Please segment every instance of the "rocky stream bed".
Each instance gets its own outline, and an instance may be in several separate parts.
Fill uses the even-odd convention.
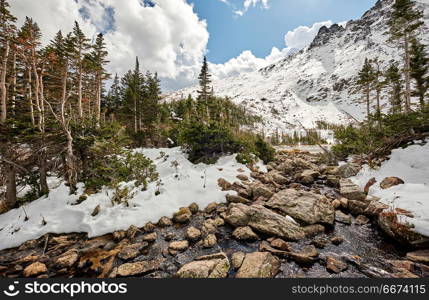
[[[37,240],[29,241],[17,248],[0,251],[0,277],[86,277],[112,278],[117,277],[167,278],[175,277],[190,278],[233,278],[352,277],[412,278],[429,276],[429,255],[427,239],[414,232],[411,228],[398,222],[398,215],[408,213],[389,209],[377,199],[369,197],[347,178],[359,172],[359,164],[351,163],[340,166],[328,166],[321,154],[295,151],[283,151],[278,154],[276,161],[268,165],[268,173],[259,172],[256,168],[249,178],[242,174],[237,176],[237,182],[231,183],[219,178],[219,187],[232,193],[226,197],[227,204],[214,203],[205,208],[200,208],[195,204],[180,209],[172,218],[164,217],[156,224],[148,223],[142,228],[131,227],[126,231],[121,231],[95,238],[88,238],[86,234],[48,234]],[[385,181],[386,187],[398,184],[391,178]]]

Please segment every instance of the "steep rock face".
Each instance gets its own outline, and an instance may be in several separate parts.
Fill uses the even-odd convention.
[[[350,121],[350,115],[361,120],[365,114],[365,105],[359,101],[359,95],[351,94],[352,84],[366,57],[371,58],[377,58],[387,64],[393,61],[400,61],[401,57],[400,49],[393,47],[387,43],[388,36],[386,36],[388,16],[393,0],[380,0],[358,20],[349,21],[345,26],[334,25],[329,28],[323,26],[310,46],[258,71],[213,82],[215,93],[221,96],[228,96],[236,103],[244,106],[250,111],[264,117],[264,124],[261,125],[268,134],[276,131],[285,132],[297,126],[300,122],[307,127],[313,127],[318,120],[327,120],[331,122],[344,123]],[[183,95],[196,94],[197,87],[192,87],[170,94],[167,99],[176,99]],[[426,25],[429,29],[429,2],[425,0],[416,0],[420,9],[424,10]],[[423,42],[429,44],[429,33],[427,29],[422,32]],[[383,102],[388,101],[385,96]]]

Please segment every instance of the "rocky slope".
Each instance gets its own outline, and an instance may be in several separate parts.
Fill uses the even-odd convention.
[[[226,198],[227,204],[212,203],[202,210],[195,204],[182,208],[170,218],[162,217],[157,224],[147,223],[142,229],[132,226],[126,231],[119,231],[99,237],[90,239],[84,234],[48,234],[39,239],[29,241],[17,248],[0,251],[0,277],[90,277],[223,278],[227,277],[244,278],[335,277],[429,277],[429,251],[422,250],[406,253],[405,247],[417,246],[422,237],[396,222],[395,212],[383,213],[385,206],[376,199],[368,196],[347,178],[356,174],[361,166],[353,162],[340,167],[326,165],[322,155],[291,151],[279,153],[276,161],[268,165],[268,174],[255,169],[251,175],[253,181],[237,169],[237,182],[231,183],[220,177],[219,186],[230,193]],[[377,223],[393,240],[387,239],[378,232]]]
[[[330,122],[343,123],[350,120],[349,114],[355,118],[360,119],[364,117],[365,105],[358,102],[359,96],[353,93],[352,84],[366,57],[371,58],[377,58],[387,64],[393,61],[400,61],[400,52],[398,48],[388,44],[386,34],[388,16],[393,0],[381,0],[358,20],[349,21],[345,27],[334,25],[329,28],[323,26],[310,46],[296,53],[258,71],[213,82],[215,94],[229,97],[238,104],[244,105],[250,111],[264,117],[263,129],[267,132],[287,131],[300,123],[307,127],[313,127],[318,120],[326,120]],[[197,87],[192,87],[170,94],[167,99],[175,99],[196,93]],[[424,10],[426,24],[429,25],[429,2],[425,0],[416,0],[420,9]],[[421,35],[425,43],[429,44],[429,30],[424,30]]]

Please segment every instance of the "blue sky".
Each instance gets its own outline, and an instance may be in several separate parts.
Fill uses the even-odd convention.
[[[243,0],[229,0],[230,6],[218,0],[188,0],[188,2],[193,3],[195,11],[201,19],[207,20],[210,37],[208,45],[208,60],[213,63],[223,63],[232,58],[237,56],[245,50],[251,50],[256,57],[265,57],[270,53],[273,46],[281,49],[285,47],[284,34],[302,25],[311,26],[317,22],[330,20],[335,23],[359,18],[366,11],[374,5],[377,0],[272,0],[268,1],[269,8],[265,9],[259,4],[250,8],[243,16],[239,16],[233,12],[242,8]]]

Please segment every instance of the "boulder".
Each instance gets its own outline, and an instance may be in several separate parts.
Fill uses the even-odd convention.
[[[142,237],[142,240],[146,242],[155,242],[157,239],[157,234],[156,232],[152,232],[152,233],[147,234]]]
[[[257,205],[247,206],[243,204],[231,204],[228,209],[225,221],[233,226],[238,227],[250,226],[255,230],[265,234],[296,241],[304,238],[305,236],[303,229],[293,221],[274,212],[262,206]]]
[[[195,214],[199,212],[199,208],[198,204],[196,204],[195,202],[193,203],[188,207],[192,214]]]
[[[316,225],[310,225],[303,227],[304,232],[306,237],[312,237],[316,236],[325,232],[325,228],[324,226],[319,224],[314,224]]]
[[[423,250],[407,253],[407,259],[408,259],[414,262],[426,264],[429,264],[429,250],[425,249],[427,250]]]
[[[235,239],[240,240],[258,240],[259,238],[259,236],[255,233],[253,231],[251,227],[247,226],[245,227],[239,227],[234,230],[232,234]]]
[[[178,278],[192,278],[196,279],[209,278],[226,278],[228,274],[230,267],[230,263],[227,257],[223,252],[216,254],[198,258],[194,261],[187,264],[181,267],[177,273]]]
[[[368,224],[370,221],[367,217],[363,215],[359,215],[356,219],[355,222],[356,224],[361,226],[364,225]]]
[[[188,240],[192,241],[196,241],[200,239],[202,234],[200,230],[194,227],[189,227],[186,231],[186,236]]]
[[[344,241],[344,238],[343,238],[339,236],[334,236],[336,237],[331,238],[331,243],[337,246],[341,245]]]
[[[210,234],[203,240],[202,245],[205,248],[210,248],[214,247],[217,243],[217,239],[215,235],[216,234]]]
[[[380,183],[380,187],[383,189],[388,189],[394,186],[401,185],[405,183],[403,180],[397,177],[387,177]]]
[[[133,263],[128,263],[120,265],[117,270],[117,275],[120,276],[125,277],[139,275],[151,272],[160,269],[162,264],[164,263],[165,259],[155,259],[157,260],[145,261],[141,261]]]
[[[256,183],[251,186],[251,189],[254,200],[260,197],[263,197],[268,199],[272,197],[273,196],[273,192],[266,186],[260,183]]]
[[[181,252],[186,250],[189,246],[189,242],[186,240],[182,240],[184,241],[175,241],[170,243],[169,245],[169,249],[172,250]]]
[[[118,257],[122,260],[130,260],[136,258],[140,253],[141,249],[145,248],[148,244],[146,243],[144,244],[135,244],[129,245],[125,247],[119,252]]]
[[[315,263],[317,259],[318,255],[318,251],[314,245],[310,245],[303,248],[301,251],[297,252],[292,252],[289,254],[289,258],[301,265],[311,265]]]
[[[328,175],[326,181],[327,185],[331,187],[337,188],[339,185],[340,180],[338,176],[332,175]]]
[[[316,179],[319,178],[320,174],[318,171],[313,170],[309,169],[311,170],[305,170],[300,174],[298,176],[298,181],[306,185],[308,185],[313,184]]]
[[[286,174],[288,175],[292,173],[294,169],[293,162],[292,160],[288,159],[287,159],[281,163],[281,164],[277,166],[277,170],[284,174]]]
[[[182,207],[184,208],[180,208],[179,211],[174,214],[173,217],[174,222],[179,223],[187,223],[190,219],[192,217],[192,213],[190,209],[187,207]]]
[[[364,202],[360,201],[353,200],[349,200],[348,203],[348,209],[351,213],[355,215],[359,215],[364,214],[368,207],[369,203]]]
[[[23,272],[24,277],[34,277],[36,276],[47,272],[47,268],[45,264],[40,262],[35,262],[26,267]]]
[[[337,222],[349,225],[353,224],[352,223],[352,217],[349,215],[344,214],[342,211],[338,210],[337,210],[335,214],[335,219]]]
[[[340,194],[350,200],[363,201],[366,199],[366,194],[361,191],[358,185],[354,184],[350,179],[341,179],[340,182]]]
[[[221,187],[222,191],[227,191],[232,190],[232,184],[223,178],[219,178],[218,181],[218,186]]]
[[[218,206],[218,203],[212,202],[214,203],[210,203],[204,210],[205,213],[209,214],[215,211]]]
[[[338,274],[348,269],[348,265],[345,263],[333,257],[328,257],[326,261],[326,269],[331,272]]]
[[[310,225],[318,223],[333,224],[335,217],[335,211],[331,203],[325,196],[305,191],[298,191],[294,189],[286,189],[276,194],[267,202],[266,206],[277,210],[298,220]]]
[[[231,261],[232,267],[236,270],[238,270],[241,266],[243,262],[246,255],[244,252],[236,252],[232,254]]]
[[[338,175],[339,175],[343,178],[349,178],[357,175],[359,172],[361,168],[358,164],[352,163],[347,163],[343,165],[339,167],[338,168]]]
[[[166,217],[162,217],[158,222],[158,225],[161,227],[165,227],[172,226],[173,224],[173,223],[170,218]]]
[[[255,253],[246,254],[243,261],[241,266],[237,272],[236,278],[274,278],[278,272],[280,267],[280,263],[279,259],[274,256],[270,253],[266,252],[253,252]]]
[[[284,251],[291,251],[292,249],[289,243],[286,242],[281,239],[275,239],[270,242],[270,244],[271,246],[277,249]]]
[[[374,200],[370,202],[364,212],[364,216],[365,215],[372,217],[378,217],[379,213],[380,214],[385,210],[389,208],[389,206],[376,200]]]
[[[227,202],[230,203],[237,203],[250,204],[251,202],[251,201],[247,199],[237,195],[233,195],[227,194],[226,197]]]

